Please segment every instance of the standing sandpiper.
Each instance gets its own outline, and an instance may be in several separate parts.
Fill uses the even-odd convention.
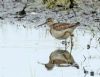
[[[57,39],[61,40],[65,39],[65,49],[66,51],[66,47],[67,43],[66,45],[66,40],[70,35],[71,37],[71,51],[72,49],[72,45],[73,47],[72,40],[72,35],[74,34],[72,34],[74,30],[80,23],[78,22],[73,24],[69,23],[55,23],[53,19],[52,18],[48,18],[45,23],[44,23],[40,25],[38,25],[38,27],[43,25],[46,24],[49,26],[50,30],[50,34]]]

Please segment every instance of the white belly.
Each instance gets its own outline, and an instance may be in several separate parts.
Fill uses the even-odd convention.
[[[57,39],[67,39],[73,31],[73,29],[69,29],[71,28],[65,30],[59,31],[57,31],[53,29],[50,30],[52,36],[56,38]]]

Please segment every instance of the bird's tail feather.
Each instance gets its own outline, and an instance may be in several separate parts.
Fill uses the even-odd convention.
[[[75,25],[80,25],[80,22],[76,22]]]

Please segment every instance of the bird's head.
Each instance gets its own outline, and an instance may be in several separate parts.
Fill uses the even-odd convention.
[[[35,27],[40,27],[46,24],[47,24],[50,28],[53,23],[54,23],[54,19],[52,18],[47,18],[45,22]]]
[[[45,66],[47,70],[52,70],[54,66],[54,64],[50,63],[45,64],[43,63],[38,62],[38,64],[41,64]]]
[[[54,19],[53,18],[50,18],[46,19],[47,26],[48,24],[49,26],[53,24],[54,23]]]
[[[52,70],[54,66],[54,64],[48,63],[49,64],[45,64],[46,69],[48,70]]]

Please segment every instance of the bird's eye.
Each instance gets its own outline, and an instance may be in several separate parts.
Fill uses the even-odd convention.
[[[49,23],[51,20],[48,20]]]

